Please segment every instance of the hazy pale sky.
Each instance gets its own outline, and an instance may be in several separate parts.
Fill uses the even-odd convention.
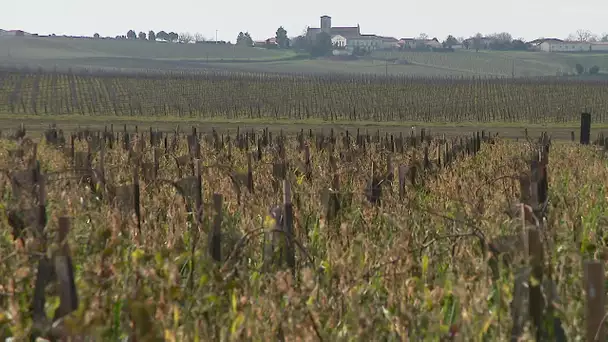
[[[174,0],[169,2],[150,0],[108,0],[100,1],[70,0],[3,0],[0,9],[0,29],[21,29],[27,32],[45,34],[92,35],[97,32],[104,36],[124,35],[130,29],[147,32],[151,29],[155,31],[202,33],[207,39],[213,39],[218,29],[218,39],[235,41],[239,31],[249,31],[254,39],[262,39],[274,36],[277,28],[282,25],[288,32],[289,37],[299,34],[308,26],[319,27],[319,16],[326,14],[332,16],[332,26],[355,26],[360,23],[362,32],[390,36],[398,38],[418,36],[422,32],[442,40],[449,34],[468,37],[478,32],[485,34],[506,31],[511,33],[514,38],[522,37],[529,40],[541,37],[553,37],[564,38],[578,29],[587,29],[599,35],[608,31],[608,0],[511,0],[499,1],[467,0],[458,1],[442,0],[379,1],[313,0],[298,2],[271,0],[245,1],[224,0],[215,1]]]

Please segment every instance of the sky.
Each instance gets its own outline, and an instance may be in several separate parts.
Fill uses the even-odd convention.
[[[216,1],[175,0],[168,2],[153,0],[106,0],[97,2],[78,0],[31,0],[27,1],[7,0],[0,6],[0,29],[20,29],[30,33],[91,36],[95,33],[105,36],[126,35],[127,30],[144,31],[155,31],[200,33],[208,39],[215,39],[216,32],[219,40],[235,41],[239,31],[248,31],[255,40],[273,37],[278,27],[283,26],[291,37],[302,33],[307,26],[318,27],[321,14],[332,16],[332,26],[355,26],[359,23],[362,33],[396,37],[415,37],[423,33],[442,40],[450,34],[456,37],[469,37],[478,32],[489,34],[496,32],[509,32],[515,38],[530,40],[542,37],[564,38],[579,29],[589,30],[599,35],[608,32],[608,0],[512,0],[502,1],[464,0],[460,1],[438,0],[405,1],[381,0],[371,2],[343,0],[311,0],[301,3],[275,0],[241,1],[232,0]]]

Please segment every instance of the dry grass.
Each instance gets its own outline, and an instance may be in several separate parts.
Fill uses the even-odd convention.
[[[511,201],[519,197],[519,185],[512,179],[527,168],[525,144],[499,141],[496,145],[484,145],[478,156],[462,158],[427,181],[423,190],[408,186],[406,199],[399,199],[397,185],[384,189],[382,207],[372,207],[361,194],[373,160],[379,168],[385,168],[384,152],[369,149],[352,163],[339,163],[343,191],[356,191],[351,206],[344,208],[337,221],[326,222],[318,194],[331,183],[326,152],[312,150],[314,171],[311,183],[290,174],[293,186],[296,236],[312,259],[313,265],[299,252],[295,277],[285,268],[263,273],[263,236],[257,236],[244,245],[235,265],[221,269],[207,254],[207,235],[212,219],[211,194],[224,194],[222,255],[225,259],[245,233],[260,229],[270,206],[282,203],[280,193],[271,189],[271,151],[265,154],[265,161],[254,165],[255,195],[245,192],[242,204],[238,206],[234,189],[224,170],[210,168],[204,172],[205,221],[195,257],[194,288],[188,287],[192,227],[182,201],[172,188],[142,183],[142,236],[138,237],[134,217],[124,217],[72,181],[57,179],[48,185],[49,235],[56,229],[58,215],[70,215],[73,219],[70,241],[80,302],[79,309],[67,317],[65,327],[71,334],[91,336],[94,340],[117,340],[132,335],[143,341],[257,340],[324,341],[361,340],[440,340],[457,330],[457,340],[508,340],[512,324],[508,306],[512,296],[512,275],[507,272],[497,283],[493,283],[478,239],[470,233],[477,229],[490,238],[518,229],[505,213]],[[570,341],[584,336],[584,304],[581,260],[594,257],[604,244],[602,227],[606,226],[608,170],[605,159],[590,148],[567,144],[554,144],[549,160],[550,204],[547,227],[550,244],[551,267],[563,305],[557,311]],[[17,249],[4,216],[0,222],[0,336],[24,337],[33,329],[27,306],[31,302],[35,269],[30,251],[32,240],[27,240],[26,249]],[[131,171],[124,151],[108,151],[106,162],[113,183],[128,181]],[[68,163],[63,154],[42,143],[37,151],[44,171],[66,170]],[[204,164],[227,163],[220,154],[203,145]],[[171,179],[177,176],[173,161],[162,159],[160,177]],[[233,148],[233,168],[242,170],[246,164],[244,153]],[[10,162],[6,152],[11,142],[0,142],[0,167],[7,168]],[[393,156],[394,165],[411,165],[412,153]],[[301,160],[292,139],[288,148],[288,160]],[[5,208],[11,193],[5,178],[2,204]],[[48,313],[58,304],[57,296],[47,300]]]

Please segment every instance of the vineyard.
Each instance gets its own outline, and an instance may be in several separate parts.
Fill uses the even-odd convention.
[[[53,127],[40,140],[21,128],[0,140],[2,215],[0,239],[0,337],[24,338],[41,336],[47,339],[156,341],[261,340],[490,340],[604,340],[604,233],[608,207],[605,182],[608,177],[605,155],[608,140],[602,135],[590,146],[587,115],[580,144],[552,142],[549,136],[527,137],[526,141],[502,141],[490,132],[448,139],[419,130],[397,134],[328,131],[324,134],[303,131],[294,136],[262,131],[162,133],[155,130],[81,131],[69,135]]]
[[[576,121],[580,112],[585,109],[593,110],[594,122],[603,123],[608,119],[608,81],[596,81],[537,79],[514,79],[510,78],[490,79],[386,77],[354,75],[344,76],[276,75],[210,72],[197,74],[155,73],[68,72],[64,73],[26,69],[1,69],[0,74],[0,113],[48,116],[66,114],[88,116],[159,117],[246,119],[278,119],[338,121],[414,122],[541,123],[570,123]]]
[[[465,72],[472,72],[482,75],[527,77],[540,76],[554,76],[558,74],[575,74],[576,64],[580,62],[586,69],[596,65],[602,70],[608,70],[608,57],[604,54],[570,54],[527,52],[487,52],[459,51],[451,53],[407,51],[379,51],[372,54],[374,58],[390,60],[404,60],[414,64]]]
[[[381,76],[452,77],[527,77],[576,75],[576,65],[580,64],[587,70],[593,66],[598,66],[600,73],[597,78],[606,78],[608,67],[608,58],[603,53],[549,53],[525,51],[456,51],[452,53],[411,51],[378,51],[354,61],[337,61],[324,58],[312,59],[291,50],[256,48],[224,44],[191,44],[155,43],[137,40],[96,39],[56,37],[0,37],[0,65],[41,68],[49,70],[75,68],[115,71],[144,72],[148,70],[159,70],[179,72],[222,71],[290,74],[297,73],[319,74],[334,73],[346,74],[351,73]],[[582,78],[595,78],[587,75]]]

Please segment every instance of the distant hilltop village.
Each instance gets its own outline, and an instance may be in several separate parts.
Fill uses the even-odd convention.
[[[314,43],[320,33],[324,33],[330,36],[332,44],[336,49],[352,49],[356,47],[363,48],[368,50],[387,49],[399,48],[399,40],[393,37],[386,37],[373,34],[361,34],[360,27],[359,25],[351,27],[332,27],[331,17],[327,15],[320,16],[320,28],[308,28],[306,34],[306,38],[310,43]]]
[[[351,52],[356,49],[369,51],[380,50],[408,49],[427,50],[433,51],[467,49],[486,50],[525,50],[551,52],[608,52],[608,41],[583,41],[563,40],[552,38],[542,38],[527,42],[517,39],[513,40],[507,32],[488,37],[480,35],[466,39],[457,39],[451,36],[441,43],[437,38],[430,38],[423,35],[417,38],[398,38],[369,34],[361,34],[360,25],[348,27],[332,27],[332,17],[323,14],[320,18],[320,27],[308,27],[306,34],[306,40],[311,44],[315,42],[319,34],[323,33],[328,35],[334,48],[334,54],[341,50]]]
[[[277,31],[276,36],[255,41],[249,32],[240,32],[235,44],[241,46],[274,49],[279,48],[306,51],[315,56],[324,56],[328,54],[341,55],[365,55],[377,50],[406,50],[448,52],[459,50],[535,51],[553,53],[608,53],[608,33],[600,37],[587,30],[579,30],[564,40],[553,38],[541,38],[526,42],[522,39],[514,39],[507,31],[484,36],[479,33],[469,38],[449,36],[443,40],[422,34],[415,38],[411,37],[399,38],[361,33],[360,25],[352,26],[332,26],[332,17],[323,14],[320,18],[319,27],[308,27],[305,34],[290,39],[282,26]],[[161,43],[204,44],[233,44],[229,41],[217,41],[217,31],[215,40],[207,39],[200,33],[192,34],[186,32],[180,33],[160,31],[156,33],[151,30],[146,33],[129,30],[126,35],[119,35],[115,37],[102,37],[98,32],[91,36],[60,36],[65,38],[146,41]],[[19,30],[0,30],[0,38],[11,37],[35,37],[39,38],[56,37],[55,34],[40,35]],[[321,34],[325,35],[322,41],[318,39]]]

